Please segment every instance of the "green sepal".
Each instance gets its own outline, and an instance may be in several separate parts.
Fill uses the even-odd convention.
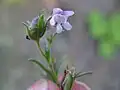
[[[80,72],[76,73],[75,78],[78,78],[86,75],[90,75],[94,72],[90,71],[87,71],[89,72]]]
[[[38,37],[40,38],[45,34],[46,30],[45,19],[45,17],[42,13],[39,17],[38,23],[37,26],[39,29],[38,33],[39,33]]]
[[[36,36],[36,29],[38,28],[34,28],[34,31],[33,29],[31,30],[30,31],[29,24],[26,22],[22,22],[23,24],[26,28],[26,32],[28,36],[31,40],[36,40],[37,39]]]
[[[34,30],[27,30],[28,32],[28,34],[32,41],[33,40],[39,40],[38,34],[40,33],[38,33],[39,29],[38,28],[34,28]]]

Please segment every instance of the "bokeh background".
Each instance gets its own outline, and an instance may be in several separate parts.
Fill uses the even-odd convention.
[[[111,13],[109,12],[119,11],[120,1],[118,0],[0,0],[0,90],[25,90],[35,81],[40,79],[41,77],[41,70],[36,66],[29,62],[28,63],[28,58],[35,58],[40,59],[42,60],[41,56],[39,56],[37,49],[33,41],[29,41],[25,39],[25,29],[22,24],[21,22],[28,20],[30,20],[37,15],[40,11],[40,10],[45,9],[49,13],[51,12],[52,8],[56,7],[60,7],[64,9],[71,9],[75,11],[75,15],[70,19],[71,24],[72,22],[73,27],[72,31],[68,32],[64,32],[64,33],[58,36],[54,43],[53,52],[58,60],[66,59],[65,64],[74,65],[76,66],[78,72],[79,71],[86,71],[91,70],[94,72],[92,76],[86,76],[79,79],[80,80],[88,84],[92,89],[93,90],[120,90],[120,55],[119,51],[114,59],[108,60],[104,60],[104,58],[103,57],[96,54],[96,47],[97,47],[95,42],[91,37],[88,32],[89,29],[87,28],[85,24],[86,16],[93,10],[99,10],[101,13],[106,14]],[[61,68],[61,72],[62,70],[64,68]],[[64,64],[63,67],[65,66]]]

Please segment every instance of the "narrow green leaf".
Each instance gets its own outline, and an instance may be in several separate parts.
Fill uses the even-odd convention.
[[[76,75],[75,78],[81,77],[86,75],[90,75],[94,72],[90,71],[87,71],[89,72],[81,72]]]
[[[50,74],[50,71],[42,64],[38,61],[33,59],[30,59],[28,60],[38,65],[48,74]]]
[[[29,24],[27,22],[22,22],[22,23],[28,30]]]
[[[56,77],[54,77],[53,73],[50,71],[42,64],[38,61],[33,59],[30,59],[28,60],[40,66],[47,74],[48,78],[54,82],[55,83],[57,83],[57,81]]]
[[[50,63],[50,50],[49,49],[45,49],[45,55],[49,63]]]

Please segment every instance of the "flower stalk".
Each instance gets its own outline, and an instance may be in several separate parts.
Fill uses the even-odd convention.
[[[72,90],[72,88],[73,84],[76,79],[76,78],[89,74],[93,74],[90,72],[80,73],[76,73],[76,71],[74,67],[73,66],[70,70],[67,66],[67,69],[65,69],[64,75],[62,80],[60,81],[58,81],[58,72],[59,68],[55,67],[57,62],[56,60],[55,62],[55,58],[52,55],[51,50],[53,42],[57,34],[59,34],[63,32],[63,31],[67,31],[72,29],[72,25],[68,22],[68,18],[74,14],[74,12],[72,11],[63,11],[62,9],[58,8],[54,8],[53,11],[52,15],[46,20],[45,19],[44,14],[42,14],[34,18],[31,22],[29,21],[23,23],[25,26],[27,30],[27,37],[26,37],[27,39],[35,41],[37,47],[41,56],[43,56],[45,60],[47,63],[47,67],[44,65],[39,61],[34,59],[30,59],[30,61],[40,66],[40,68],[41,68],[46,72],[48,77],[47,78],[53,82],[62,90]],[[56,29],[56,31],[48,37],[44,37],[46,38],[45,47],[46,48],[41,48],[40,41],[40,40],[44,35],[47,31],[48,30],[46,30],[49,25],[50,22],[50,25],[55,27]]]

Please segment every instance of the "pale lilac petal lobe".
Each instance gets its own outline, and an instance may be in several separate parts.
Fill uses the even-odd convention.
[[[56,14],[62,13],[64,11],[62,9],[58,8],[54,8],[53,11],[53,15]]]
[[[57,24],[56,28],[56,30],[57,28],[56,33],[61,33],[63,30],[62,26],[59,24]]]
[[[65,22],[66,21],[66,17],[62,15],[58,14],[56,14],[55,16],[54,14],[54,19],[56,23],[60,24]]]
[[[66,30],[71,30],[72,29],[72,25],[67,21],[69,17],[70,16],[74,15],[74,11],[69,10],[67,11],[63,11],[62,9],[58,8],[54,8],[53,11],[52,15],[52,19],[50,21],[51,26],[55,26],[56,28],[56,33],[60,33]]]
[[[39,18],[39,16],[38,16],[34,18],[31,23],[30,26],[31,29],[35,28],[36,24],[37,25]]]
[[[74,11],[64,11],[64,15],[69,16],[67,17],[74,15]]]
[[[53,26],[54,26],[56,22],[55,23],[54,17],[54,15],[50,20],[50,25]]]
[[[72,25],[68,22],[66,22],[62,24],[64,28],[64,29],[69,30],[73,29],[72,28]]]
[[[31,24],[37,24],[39,17],[38,16],[36,17],[32,20]]]

